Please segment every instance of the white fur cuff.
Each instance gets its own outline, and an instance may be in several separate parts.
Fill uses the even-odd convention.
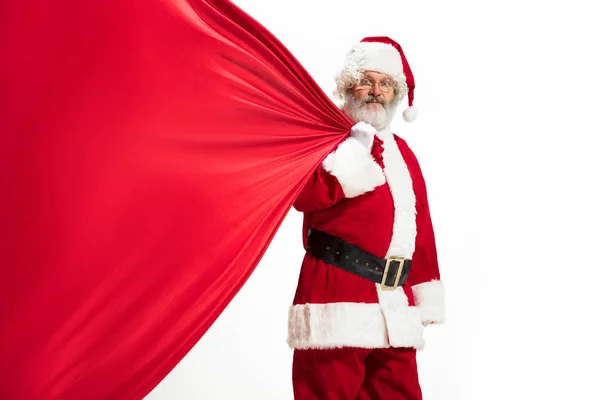
[[[323,168],[328,172],[337,178],[347,198],[353,198],[373,190],[377,187],[385,183],[385,178],[382,170],[373,158],[368,149],[364,146],[355,138],[350,137],[340,144],[336,150],[328,155],[323,162]]]
[[[444,288],[442,282],[438,280],[434,280],[427,282],[412,286],[416,306],[420,310],[421,320],[424,325],[427,325],[433,322],[440,323],[444,322],[445,314],[445,297]]]

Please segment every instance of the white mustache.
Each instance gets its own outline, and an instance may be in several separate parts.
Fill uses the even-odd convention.
[[[377,102],[383,105],[385,105],[385,99],[381,96],[375,96],[367,95],[363,100],[363,101],[365,104],[373,102]]]

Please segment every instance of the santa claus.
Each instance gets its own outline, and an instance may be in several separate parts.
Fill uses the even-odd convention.
[[[293,374],[294,393],[297,399],[422,399],[416,363],[416,351],[424,346],[423,329],[427,324],[443,322],[444,316],[444,293],[439,273],[435,241],[424,180],[417,159],[405,141],[391,132],[390,124],[401,101],[407,95],[409,106],[404,112],[405,121],[415,120],[416,112],[413,107],[414,79],[401,47],[388,37],[369,37],[354,46],[347,56],[342,70],[337,77],[337,93],[343,101],[342,109],[355,123],[350,135],[319,166],[296,200],[294,207],[304,213],[304,244],[307,251],[303,261],[296,293],[289,315],[289,345],[294,349]]]

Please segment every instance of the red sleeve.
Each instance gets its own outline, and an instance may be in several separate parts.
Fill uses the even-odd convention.
[[[311,176],[296,199],[293,206],[300,212],[309,212],[327,208],[345,198],[342,187],[337,179],[329,173],[320,165]]]
[[[411,283],[414,285],[433,280],[439,280],[440,276],[435,236],[428,202],[426,185],[424,180],[418,162],[414,159],[415,172],[413,178],[413,186],[415,190],[416,202],[416,214],[417,234],[415,244],[415,251],[413,255],[413,263],[415,270],[411,272]]]
[[[416,199],[416,218],[417,232],[415,242],[415,250],[413,254],[411,269],[409,275],[409,279],[413,292],[416,306],[419,308],[422,322],[426,325],[434,322],[441,323],[445,317],[445,297],[444,288],[440,276],[435,236],[430,212],[426,185],[418,162],[415,156],[405,143],[399,143],[403,154],[409,166]]]

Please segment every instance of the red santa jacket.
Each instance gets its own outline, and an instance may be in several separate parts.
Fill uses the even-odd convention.
[[[380,285],[345,271],[306,254],[303,261],[295,297],[289,315],[288,344],[294,349],[345,347],[379,348],[388,346],[423,348],[423,327],[432,322],[442,322],[444,317],[444,293],[438,266],[435,239],[428,204],[425,184],[417,159],[404,140],[394,135],[388,129],[378,133],[371,153],[357,139],[350,137],[340,144],[317,169],[296,200],[294,207],[304,213],[304,245],[306,249],[308,228],[314,228],[338,237],[382,258],[394,256],[413,260],[406,284],[393,291],[382,291]]]

